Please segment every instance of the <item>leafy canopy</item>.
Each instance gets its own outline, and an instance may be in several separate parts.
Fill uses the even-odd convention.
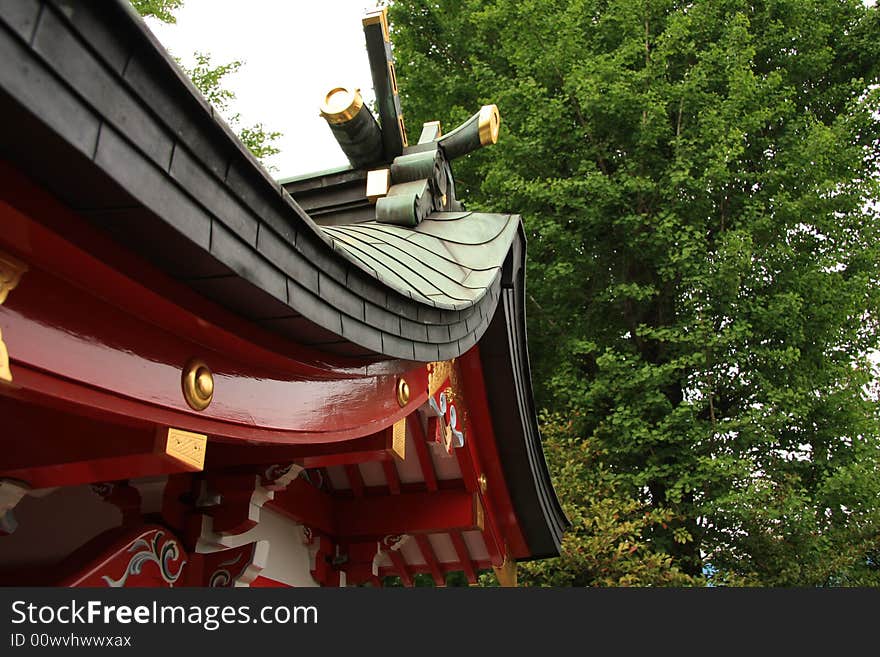
[[[430,3],[396,0],[389,10],[406,121],[416,137],[421,122],[440,118],[448,131],[485,103],[498,103],[502,116],[501,143],[454,164],[460,194],[472,208],[522,213],[528,234],[528,310],[534,381],[539,404],[572,423],[564,439],[545,420],[546,449],[555,467],[557,486],[577,523],[561,561],[535,569],[536,583],[612,584],[596,563],[609,554],[594,539],[621,547],[632,545],[654,572],[636,581],[660,583],[668,569],[716,583],[771,585],[880,585],[880,416],[869,386],[875,379],[880,302],[880,227],[876,202],[880,195],[880,12],[858,0],[439,0]],[[636,508],[648,513],[648,521],[620,527]],[[601,522],[605,502],[619,514],[607,528]],[[579,525],[581,509],[595,514]]]
[[[235,93],[225,85],[224,78],[238,71],[244,62],[237,60],[223,64],[213,65],[210,54],[196,51],[193,55],[195,62],[193,68],[187,67],[179,58],[174,57],[178,64],[189,77],[208,102],[225,115],[241,141],[255,156],[265,164],[266,159],[281,152],[275,144],[282,135],[279,131],[267,130],[262,122],[247,126],[242,126],[239,112],[229,115],[230,105],[235,99]],[[149,16],[166,23],[176,23],[174,12],[183,6],[183,0],[131,0],[132,5],[141,16]],[[268,170],[274,170],[273,166],[268,166]]]

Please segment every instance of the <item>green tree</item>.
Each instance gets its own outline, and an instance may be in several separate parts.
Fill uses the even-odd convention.
[[[675,518],[669,509],[650,508],[647,504],[627,493],[625,482],[604,463],[596,439],[578,439],[574,432],[576,423],[570,418],[545,413],[541,418],[545,455],[566,514],[572,525],[564,537],[560,558],[528,562],[519,566],[518,580],[520,586],[689,586],[703,583],[703,578],[686,575],[672,562],[672,556],[653,549],[644,538],[654,527],[664,528]],[[486,573],[480,579],[484,585],[497,585],[494,574]]]
[[[153,17],[165,23],[176,23],[176,18],[173,13],[183,5],[183,0],[131,0],[131,3],[135,10],[143,17]]]
[[[212,63],[210,53],[196,52],[192,55],[196,62],[193,68],[187,67],[179,58],[174,57],[178,64],[190,78],[209,103],[228,119],[230,125],[244,145],[264,164],[266,159],[280,152],[275,144],[283,133],[277,131],[267,130],[261,122],[248,126],[242,126],[239,112],[230,115],[230,103],[235,100],[235,93],[224,85],[224,77],[238,71],[244,63],[239,60],[217,65]],[[140,15],[152,17],[166,23],[176,23],[174,12],[183,6],[183,0],[131,0],[133,6]],[[274,170],[273,166],[268,166],[268,170]]]
[[[529,329],[538,403],[571,419],[582,441],[548,442],[546,451],[564,450],[582,487],[563,484],[569,508],[594,509],[601,497],[636,501],[652,520],[636,529],[648,552],[695,578],[706,572],[712,582],[766,585],[880,585],[880,413],[867,388],[879,373],[868,353],[877,349],[880,293],[880,227],[876,203],[880,189],[880,12],[858,0],[441,0],[431,3],[396,0],[389,10],[406,120],[414,132],[422,121],[438,119],[451,128],[484,103],[497,102],[502,114],[502,143],[455,164],[456,179],[470,207],[523,213],[529,239]],[[582,568],[585,576],[558,575],[573,584],[604,583],[589,563],[579,564],[570,540],[558,568]],[[595,471],[613,474],[611,490]],[[637,540],[625,532],[618,544]]]
[[[258,159],[262,160],[280,152],[274,143],[283,134],[277,131],[267,131],[262,123],[257,123],[251,126],[242,126],[239,113],[229,114],[230,104],[235,98],[235,93],[224,85],[224,77],[237,72],[244,62],[237,60],[225,64],[213,65],[210,54],[199,52],[194,52],[195,65],[192,69],[186,66],[177,58],[178,63],[209,103],[222,114],[228,116],[229,123],[237,133],[241,141]]]

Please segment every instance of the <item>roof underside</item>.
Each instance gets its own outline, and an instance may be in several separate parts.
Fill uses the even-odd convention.
[[[363,199],[341,199],[328,214],[328,200],[342,179],[363,198],[363,171],[330,174],[325,185],[303,180],[282,185],[274,182],[187,79],[125,1],[109,4],[21,0],[0,6],[0,152],[95,226],[175,279],[267,330],[327,353],[370,360],[406,359],[427,362],[455,358],[473,347],[488,329],[493,335],[491,345],[481,346],[493,406],[505,407],[495,431],[514,500],[534,556],[556,554],[564,520],[544,465],[534,412],[526,348],[522,271],[524,240],[518,215],[437,212],[415,229],[375,223]],[[300,191],[314,219],[290,196]],[[76,244],[78,235],[63,235]]]

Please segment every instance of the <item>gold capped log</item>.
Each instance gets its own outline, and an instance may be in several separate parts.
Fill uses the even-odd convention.
[[[485,105],[480,109],[478,123],[478,127],[480,142],[483,146],[496,144],[498,140],[500,127],[500,114],[496,104]]]
[[[320,114],[326,121],[338,144],[349,160],[353,167],[358,168],[378,162],[382,159],[383,150],[381,129],[369,109],[365,106],[359,89],[350,89],[346,87],[335,87],[326,93],[321,103]]]
[[[355,118],[363,106],[363,99],[358,89],[350,90],[344,87],[335,87],[326,94],[321,104],[321,116],[330,124],[340,124],[348,122]]]
[[[480,110],[459,126],[439,139],[438,143],[443,149],[448,159],[452,161],[481,147],[495,144],[498,140],[501,120],[497,104],[483,105]]]

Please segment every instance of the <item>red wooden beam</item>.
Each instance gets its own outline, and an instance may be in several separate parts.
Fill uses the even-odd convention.
[[[420,466],[427,489],[432,492],[438,489],[436,473],[428,447],[425,434],[418,413],[412,413],[407,418],[407,424],[412,436]]]
[[[386,553],[389,557],[393,565],[397,575],[400,577],[405,586],[410,587],[414,586],[414,579],[408,568],[406,563],[402,556],[398,550],[387,550]]]
[[[422,534],[418,534],[414,537],[421,553],[432,576],[436,586],[445,586],[445,578],[433,550],[427,535]]]
[[[364,496],[365,485],[359,469],[357,465],[345,465],[345,471],[353,493],[355,497],[360,498]]]
[[[475,495],[461,490],[441,490],[435,493],[417,492],[406,492],[393,496],[350,498],[334,497],[317,489],[303,478],[297,478],[285,490],[276,492],[274,500],[266,502],[266,506],[296,521],[342,541],[352,542],[376,540],[389,535],[420,534],[478,529]]]
[[[25,481],[33,488],[40,488],[136,478],[145,476],[186,472],[199,469],[168,456],[157,438],[155,426],[140,422],[119,424],[73,415],[0,395],[0,416],[3,420],[0,442],[1,461],[0,477]]]
[[[326,534],[333,534],[334,530],[333,515],[333,498],[328,494],[321,491],[302,478],[297,478],[284,490],[275,492],[273,500],[266,502],[265,507],[271,508],[281,514],[292,519],[296,522],[307,526]]]
[[[465,574],[469,583],[474,584],[477,582],[477,577],[476,572],[464,539],[459,531],[450,531],[449,534],[459,560],[461,567]]]
[[[269,446],[245,445],[233,443],[217,443],[206,456],[206,469],[221,468],[249,464],[266,464],[295,462],[306,468],[316,468],[337,465],[353,464],[376,460],[386,460],[391,458],[391,442],[385,430],[373,434],[349,440],[332,443],[304,444]]]
[[[474,495],[468,492],[451,490],[432,493],[404,493],[395,496],[369,497],[349,499],[333,498],[333,518],[337,536],[349,538],[356,537],[380,537],[392,535],[441,532],[452,529],[465,530],[477,528],[477,522]]]

